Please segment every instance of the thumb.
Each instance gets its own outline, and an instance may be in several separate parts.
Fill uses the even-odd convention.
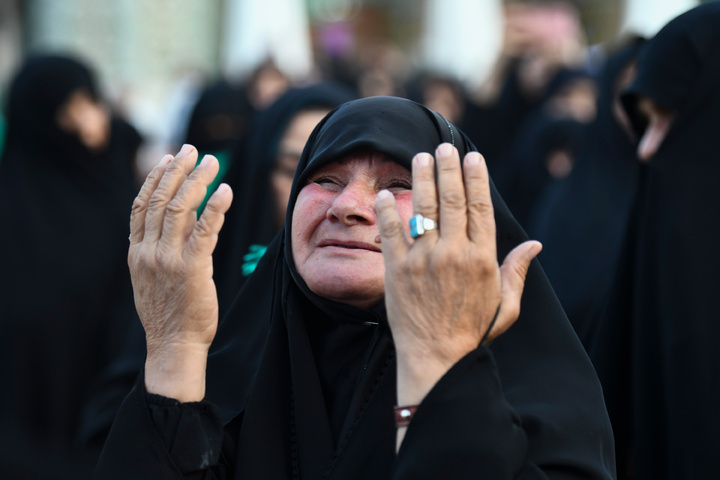
[[[542,243],[535,241],[526,241],[516,247],[508,254],[500,268],[501,286],[501,304],[497,319],[493,328],[488,337],[488,341],[498,337],[513,325],[519,316],[521,300],[527,273],[531,262],[542,251]]]

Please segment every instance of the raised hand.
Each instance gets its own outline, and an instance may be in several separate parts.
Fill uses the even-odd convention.
[[[145,329],[148,353],[145,370],[147,390],[183,401],[197,401],[204,397],[206,360],[208,351],[216,332],[218,319],[218,307],[216,291],[213,280],[212,255],[225,214],[232,200],[232,191],[223,183],[211,197],[201,217],[197,219],[196,211],[204,198],[208,186],[218,173],[219,165],[214,157],[207,155],[195,169],[198,153],[194,147],[186,144],[176,157],[167,154],[148,176],[133,204],[130,224],[131,228],[128,262],[132,278],[136,308]]]
[[[482,340],[489,341],[506,331],[518,317],[525,276],[531,260],[539,253],[541,246],[538,242],[528,241],[516,247],[507,257],[501,267],[497,263],[495,223],[487,169],[482,155],[475,152],[467,154],[462,165],[457,150],[447,143],[437,149],[436,156],[438,176],[436,185],[433,158],[430,154],[418,154],[413,161],[413,204],[415,213],[437,221],[439,226],[411,242],[407,237],[390,192],[380,192],[376,204],[386,270],[385,279],[385,301],[398,358],[398,403],[404,405],[420,403],[437,381],[460,359],[479,345]]]

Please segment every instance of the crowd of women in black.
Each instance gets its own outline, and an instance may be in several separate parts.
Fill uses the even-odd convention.
[[[575,64],[547,59],[542,79],[531,78],[538,51],[514,50],[498,63],[499,89],[480,100],[451,79],[425,73],[396,88],[395,93],[431,107],[461,129],[485,157],[495,187],[527,235],[545,246],[538,258],[570,322],[598,373],[614,435],[614,452],[598,452],[598,458],[615,460],[608,475],[623,479],[666,479],[715,478],[715,453],[720,451],[720,362],[714,354],[714,341],[720,332],[713,310],[720,265],[715,254],[720,175],[714,175],[720,136],[714,133],[720,123],[720,4],[709,3],[675,18],[652,39],[622,38],[601,47],[602,60]],[[127,262],[128,216],[140,183],[135,160],[142,137],[107,107],[87,67],[74,59],[53,55],[29,56],[7,92],[5,141],[0,162],[2,225],[0,232],[0,380],[0,465],[4,478],[90,478],[120,404],[134,384],[145,360],[145,335],[135,312]],[[280,72],[266,64],[244,85],[218,80],[202,92],[189,120],[185,140],[202,154],[216,155],[221,169],[207,196],[223,181],[235,192],[213,259],[221,319],[286,222],[285,214],[297,165],[305,144],[318,121],[338,106],[361,96],[355,84],[329,70],[324,81],[290,86],[267,106],[255,101],[253,83]],[[581,468],[567,467],[541,478],[585,478]],[[522,310],[541,307],[529,299]]]

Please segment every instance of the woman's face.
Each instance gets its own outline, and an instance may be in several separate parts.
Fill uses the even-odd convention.
[[[299,112],[289,123],[279,142],[278,147],[275,166],[271,174],[270,180],[275,200],[277,225],[278,229],[284,225],[287,206],[297,165],[305,145],[315,127],[329,111],[328,109],[314,109]]]
[[[395,195],[398,211],[407,233],[407,224],[412,215],[411,172],[379,153],[366,153],[352,155],[325,166],[311,175],[306,186],[300,191],[293,212],[292,227],[292,250],[295,267],[308,286],[315,294],[333,300],[365,308],[370,307],[380,302],[384,295],[384,263],[381,251],[380,237],[374,205],[377,194],[381,189],[387,189]]]
[[[57,112],[57,122],[61,129],[68,133],[76,135],[88,150],[95,151],[100,151],[104,149],[109,141],[110,129],[110,115],[102,104],[95,100],[85,91],[79,90],[72,94],[64,105]]]

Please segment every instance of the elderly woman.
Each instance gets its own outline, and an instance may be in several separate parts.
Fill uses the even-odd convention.
[[[146,330],[148,351],[144,372],[120,408],[96,472],[96,478],[351,479],[390,478],[610,478],[614,476],[612,437],[597,378],[539,266],[530,262],[541,246],[528,241],[491,186],[484,161],[461,132],[437,114],[409,100],[379,97],[349,102],[332,111],[315,129],[299,161],[284,225],[218,329],[217,304],[212,275],[212,251],[232,194],[221,185],[197,222],[194,213],[218,167],[210,156],[194,171],[196,151],[187,145],[176,157],[166,156],[148,177],[133,207],[129,258],[139,312]],[[527,272],[522,315],[510,330],[518,315]]]

